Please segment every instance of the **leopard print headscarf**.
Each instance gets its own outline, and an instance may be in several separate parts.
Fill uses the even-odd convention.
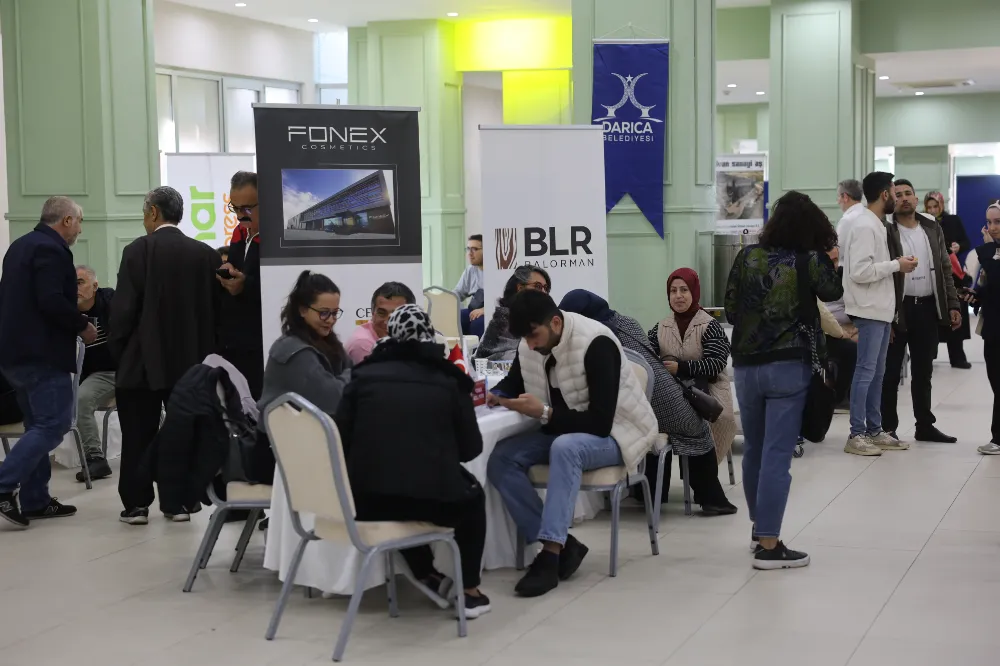
[[[406,341],[410,340],[422,342],[433,342],[437,339],[435,329],[428,315],[418,306],[414,304],[407,304],[399,307],[391,314],[387,324],[389,335],[392,339],[399,341]]]

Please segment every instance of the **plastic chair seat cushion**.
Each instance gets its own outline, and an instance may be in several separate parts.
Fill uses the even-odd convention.
[[[14,436],[25,434],[24,426],[23,422],[5,425],[0,426],[0,435]]]
[[[364,521],[357,521],[356,525],[360,536],[364,543],[373,547],[386,542],[429,534],[448,534],[453,532],[452,528],[443,527],[424,522]],[[317,516],[315,520],[314,530],[316,535],[322,539],[350,543],[350,538],[344,523]]]
[[[613,486],[627,477],[627,469],[623,466],[611,466],[583,472],[581,479],[581,486]],[[547,484],[549,477],[549,465],[534,465],[529,470],[529,479],[534,484]]]
[[[241,482],[229,482],[226,489],[227,502],[247,502],[270,503],[272,495],[272,486],[263,484],[252,484]]]

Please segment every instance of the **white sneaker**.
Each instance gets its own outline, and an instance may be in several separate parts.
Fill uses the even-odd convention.
[[[878,448],[884,450],[906,450],[910,448],[909,444],[900,440],[885,432],[881,432],[874,436],[868,436],[869,441]]]
[[[1000,445],[994,442],[991,442],[987,444],[977,448],[978,452],[984,455],[1000,455]]]
[[[851,436],[846,443],[844,451],[851,454],[863,456],[880,456],[883,450],[877,446],[865,435]]]

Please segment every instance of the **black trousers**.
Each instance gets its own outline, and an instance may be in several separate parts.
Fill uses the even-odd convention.
[[[996,443],[1000,443],[1000,341],[984,341],[984,354],[988,378],[994,395],[992,418],[992,441]]]
[[[705,454],[688,457],[689,482],[692,490],[693,502],[700,505],[719,506],[727,506],[729,502],[719,480],[719,466],[716,456],[716,452],[714,448]],[[655,496],[658,456],[650,454],[646,459],[646,476],[649,481],[651,491]],[[663,490],[661,502],[666,504],[672,469],[672,454],[668,453],[666,457],[664,468]],[[641,499],[641,486],[635,486],[636,496]]]
[[[849,395],[851,385],[857,361],[857,343],[848,338],[834,338],[827,336],[826,339],[828,356],[837,364],[838,373],[835,386],[838,404],[842,403]]]
[[[247,350],[228,348],[221,349],[220,355],[238,369],[247,381],[252,395],[255,400],[259,400],[262,394],[264,369],[264,357],[263,350]]]
[[[121,464],[119,478],[119,495],[125,509],[148,508],[154,501],[153,479],[147,456],[150,444],[159,430],[161,411],[165,407],[170,395],[170,390],[132,389],[116,388],[115,394],[122,437]]]
[[[463,583],[464,588],[470,589],[479,587],[486,532],[485,495],[481,487],[476,486],[477,491],[462,503],[442,503],[436,501],[393,496],[355,495],[355,504],[358,520],[371,521],[421,521],[454,528],[456,541],[461,555]],[[433,552],[428,545],[400,551],[416,579],[424,579],[435,573]]]
[[[906,332],[896,331],[887,351],[886,366],[883,382],[881,409],[883,429],[888,432],[895,432],[900,424],[897,409],[898,391],[905,351],[909,347],[911,362],[911,377],[910,384],[913,409],[917,428],[928,427],[934,424],[936,420],[931,410],[932,394],[932,375],[933,363],[939,343],[939,322],[936,299],[932,296],[916,301],[911,297],[904,298],[903,309],[906,326]]]

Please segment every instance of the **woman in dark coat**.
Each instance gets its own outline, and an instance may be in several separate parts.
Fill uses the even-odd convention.
[[[549,293],[551,289],[551,279],[544,269],[525,265],[517,268],[507,282],[502,296],[497,302],[490,321],[486,329],[475,354],[475,358],[486,359],[493,361],[513,360],[521,338],[510,335],[508,317],[509,310],[508,304],[515,294],[526,289],[540,290]]]
[[[961,270],[961,260],[970,249],[971,245],[963,223],[959,216],[945,212],[944,199],[942,193],[934,191],[927,194],[924,201],[925,212],[935,218],[941,226],[945,237],[945,241],[950,253],[959,258],[958,271],[951,271],[957,289],[971,286],[971,280]],[[947,342],[950,362],[953,367],[960,369],[971,369],[972,365],[968,361],[963,347],[964,341],[971,338],[968,304],[963,301],[960,305],[962,324],[958,329],[953,330],[949,327],[942,328],[942,339]]]
[[[491,610],[489,599],[478,590],[486,532],[485,497],[482,486],[462,465],[482,454],[483,444],[471,396],[474,386],[470,377],[444,358],[444,347],[435,341],[435,330],[427,314],[414,304],[397,307],[388,320],[389,337],[381,340],[367,359],[355,367],[335,417],[342,440],[358,521],[420,521],[453,528],[461,554],[466,613],[471,619]],[[451,582],[435,570],[430,546],[401,551],[414,576],[445,597]]]

